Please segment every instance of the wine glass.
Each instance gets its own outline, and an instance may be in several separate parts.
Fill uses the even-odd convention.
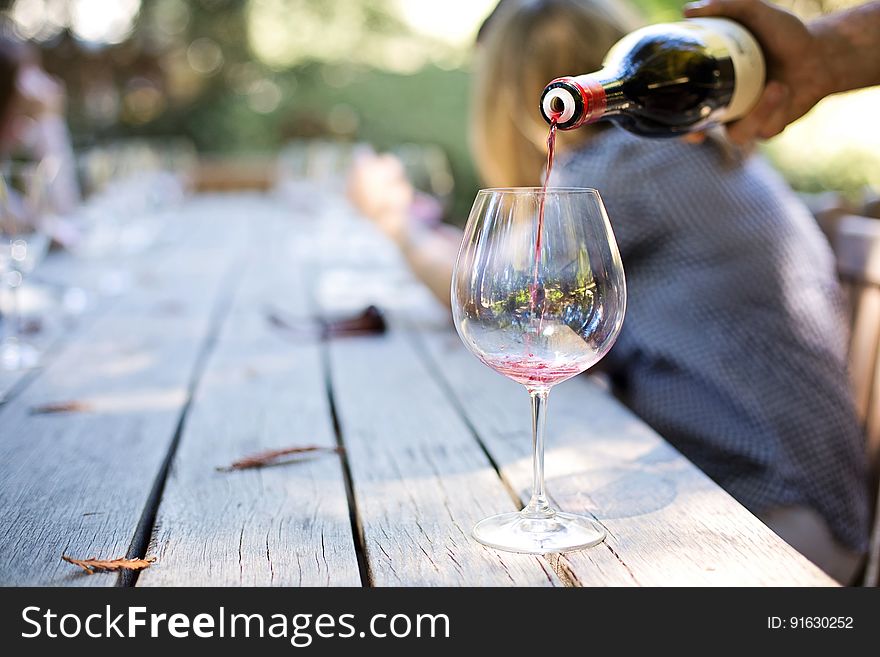
[[[6,163],[0,166],[0,278],[10,293],[10,307],[3,317],[3,335],[0,341],[0,370],[18,370],[33,367],[38,363],[40,354],[38,349],[22,338],[19,292],[26,275],[30,274],[48,250],[50,239],[42,225],[48,178],[41,164],[22,165]]]
[[[465,232],[452,280],[452,309],[455,326],[466,347],[488,367],[525,386],[531,398],[533,438],[533,488],[530,502],[519,512],[504,513],[484,519],[473,528],[474,537],[483,544],[507,551],[536,554],[566,551],[595,545],[603,540],[606,533],[600,524],[588,517],[557,511],[551,507],[544,486],[544,433],[548,395],[551,387],[588,369],[608,353],[620,330],[625,312],[626,294],[624,273],[612,229],[598,191],[586,188],[510,188],[481,190],[476,197]]]

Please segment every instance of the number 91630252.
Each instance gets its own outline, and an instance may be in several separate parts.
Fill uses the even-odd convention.
[[[767,625],[768,629],[854,629],[854,619],[850,616],[793,616],[789,617],[769,616],[767,619]]]

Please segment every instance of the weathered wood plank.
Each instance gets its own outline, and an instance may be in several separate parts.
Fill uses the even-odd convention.
[[[216,302],[229,292],[223,277],[236,241],[238,216],[225,200],[208,199],[195,202],[179,211],[180,243],[154,251],[135,271],[135,287],[69,345],[15,401],[0,408],[0,496],[4,502],[0,508],[0,584],[63,585],[114,585],[116,576],[85,576],[59,559],[63,552],[77,557],[118,557],[127,553],[155,479],[164,460],[183,409],[202,345],[213,324]],[[35,414],[31,411],[42,404],[75,401],[88,405],[87,411],[75,413]]]
[[[330,344],[331,378],[335,401],[351,470],[358,511],[362,524],[371,583],[375,585],[559,585],[559,581],[548,566],[536,557],[503,554],[480,546],[469,534],[474,523],[485,515],[515,508],[507,491],[444,392],[433,379],[403,333],[394,331],[384,337],[337,339]]]
[[[354,496],[362,530],[370,584],[377,586],[558,585],[562,583],[545,562],[533,556],[505,554],[482,547],[470,535],[473,524],[488,513],[515,509],[513,500],[443,389],[434,381],[397,318],[406,318],[429,325],[446,316],[424,286],[414,280],[396,250],[366,222],[339,208],[313,229],[309,268],[314,272],[314,294],[317,311],[325,315],[356,311],[373,302],[387,313],[391,329],[383,336],[333,339],[328,345],[331,388],[351,473]]]
[[[326,388],[322,348],[317,339],[272,326],[266,317],[269,310],[293,319],[305,319],[299,309],[307,291],[297,265],[285,248],[292,227],[267,210],[252,220],[257,235],[244,279],[195,394],[158,513],[155,540],[149,552],[158,558],[155,565],[141,574],[138,586],[203,585],[360,586],[360,579],[341,462],[337,454],[327,454],[285,465],[238,472],[219,472],[215,469],[243,456],[277,448],[308,445],[336,446]]]
[[[15,400],[0,409],[0,584],[113,585],[115,576],[82,576],[58,558],[63,551],[78,556],[120,556],[128,549],[193,388],[198,391],[189,408],[161,505],[152,553],[160,560],[140,576],[139,584],[359,584],[341,465],[336,455],[259,471],[218,473],[213,468],[254,451],[293,444],[334,444],[324,377],[328,375],[351,470],[372,585],[743,584],[826,584],[830,582],[606,393],[580,379],[561,386],[551,395],[547,465],[550,490],[563,509],[594,513],[610,531],[603,546],[546,560],[485,549],[469,536],[473,523],[487,515],[516,507],[473,433],[477,433],[505,478],[524,499],[530,482],[528,403],[524,391],[477,363],[448,328],[431,328],[442,313],[408,277],[395,254],[367,228],[346,220],[285,223],[276,205],[250,196],[199,200],[180,213],[180,242],[156,253],[138,273],[137,286],[71,340]],[[325,348],[311,339],[284,335],[266,325],[263,308],[270,303],[292,316],[300,315],[309,296],[327,311],[356,310],[373,301],[403,320],[386,336],[335,340]],[[92,405],[87,412],[33,416],[34,405],[73,400]],[[253,223],[246,269],[222,276],[247,240],[243,227]],[[225,303],[232,309],[220,328]]]
[[[853,283],[850,288],[850,300],[853,310],[853,321],[851,332],[849,364],[856,408],[860,418],[865,422],[876,408],[871,406],[871,396],[877,362],[880,357],[880,297],[880,287],[857,283]]]
[[[630,583],[640,585],[833,585],[833,581],[777,536],[592,380],[576,379],[553,389],[549,405],[546,468],[548,491],[563,510],[593,515],[608,529],[608,539],[597,547],[553,558],[553,563],[583,585]],[[531,483],[531,431],[527,397],[521,387],[486,368],[468,353],[455,334],[444,332],[423,332],[420,337],[430,355],[431,369],[442,377],[504,475],[526,502]]]

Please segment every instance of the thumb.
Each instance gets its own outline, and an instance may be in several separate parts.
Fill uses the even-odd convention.
[[[689,17],[696,17],[718,15],[719,9],[715,0],[698,0],[698,1],[685,4],[682,9],[684,16]]]
[[[742,22],[746,21],[753,16],[761,3],[757,0],[702,0],[686,4],[683,8],[683,12],[686,17],[723,16]]]

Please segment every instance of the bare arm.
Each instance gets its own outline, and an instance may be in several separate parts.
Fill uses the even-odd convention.
[[[762,0],[708,0],[687,5],[684,10],[686,17],[724,16],[740,22],[752,32],[761,44],[768,61],[768,82],[759,101],[749,114],[727,128],[732,141],[743,144],[759,139],[766,139],[782,132],[787,125],[802,116],[825,96],[844,91],[880,84],[880,2],[873,2],[845,11],[822,17],[806,24],[790,12]]]
[[[348,179],[348,197],[363,215],[373,221],[377,227],[399,247],[413,273],[429,288],[436,298],[449,307],[451,279],[461,237],[461,231],[450,226],[440,225],[427,225],[414,216],[419,203],[437,203],[417,193],[406,177],[400,161],[389,155],[378,156],[363,154],[353,166]]]
[[[448,308],[451,303],[451,281],[459,245],[461,232],[457,230],[458,238],[456,242],[452,227],[446,227],[450,230],[417,229],[398,241],[402,251],[411,270],[431,291],[436,298]]]
[[[830,70],[830,76],[827,94],[851,90],[880,84],[880,2],[871,2],[846,11],[825,16],[812,22],[808,26],[822,47],[825,62]]]

